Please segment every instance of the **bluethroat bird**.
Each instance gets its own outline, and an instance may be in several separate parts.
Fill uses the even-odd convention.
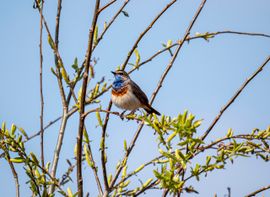
[[[137,84],[133,81],[131,79],[125,71],[119,70],[111,73],[115,74],[114,75],[115,79],[112,85],[112,96],[111,94],[112,101],[117,107],[123,109],[132,111],[131,113],[135,112],[138,108],[142,108],[149,114],[154,113],[158,115],[160,115],[160,113],[153,108],[151,106],[146,95]],[[122,113],[121,116],[123,115]]]

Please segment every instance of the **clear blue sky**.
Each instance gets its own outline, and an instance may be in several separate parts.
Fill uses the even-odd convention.
[[[233,35],[222,35],[212,39],[209,43],[203,40],[195,40],[184,46],[154,103],[154,107],[164,114],[174,116],[187,109],[198,117],[204,119],[203,124],[198,131],[200,135],[206,129],[222,107],[240,86],[247,77],[251,75],[270,53],[270,38]],[[25,129],[30,135],[39,129],[40,100],[39,93],[39,13],[32,8],[33,1],[7,1],[0,2],[0,11],[1,15],[0,24],[1,28],[0,35],[1,40],[0,83],[1,96],[0,103],[0,122],[6,121],[7,125],[15,124]],[[106,35],[95,52],[93,57],[100,58],[96,67],[96,82],[105,76],[108,83],[112,83],[112,76],[110,72],[123,62],[130,48],[138,36],[155,16],[169,1],[161,0],[131,0],[125,10],[130,14],[128,18],[121,15]],[[270,1],[266,0],[257,1],[249,0],[227,0],[219,1],[209,0],[192,30],[191,36],[198,32],[210,32],[228,30],[265,33],[270,35]],[[224,135],[228,128],[232,128],[237,132],[249,132],[254,128],[265,129],[270,123],[270,93],[269,89],[270,79],[270,65],[267,65],[262,73],[258,75],[225,113],[208,138],[208,142]],[[215,192],[220,196],[226,195],[226,188],[231,187],[233,196],[242,196],[262,186],[269,184],[269,164],[256,159],[245,158],[236,160],[233,165],[229,164],[226,169],[211,173],[199,182],[195,181],[189,182],[200,192],[199,196],[213,196]],[[60,30],[60,53],[67,68],[72,64],[76,56],[81,63],[84,57],[87,45],[88,31],[91,20],[94,1],[69,1],[63,0]],[[170,38],[174,41],[182,37],[194,13],[199,5],[199,1],[182,0],[176,3],[159,21],[150,31],[138,46],[142,61],[162,47],[161,43],[166,43]],[[130,142],[138,123],[123,121],[113,116],[108,128],[108,172],[114,172],[115,165],[123,154],[123,140]],[[45,107],[45,123],[61,115],[61,104],[55,77],[50,73],[50,68],[54,66],[53,55],[44,36],[44,85]],[[141,86],[149,97],[153,91],[162,73],[170,58],[168,54],[164,54],[132,74],[132,78]],[[156,137],[151,129],[145,128],[141,135],[129,161],[130,170],[155,156],[157,152]],[[76,140],[78,116],[75,115],[68,124],[59,165],[59,174],[64,172],[67,167],[65,160],[72,157]],[[3,158],[0,162],[0,190],[7,196],[15,196],[15,187],[10,170]],[[88,118],[86,122],[92,141],[94,156],[99,161],[99,141],[101,132],[100,128],[96,128],[97,122],[94,116]],[[55,124],[45,133],[46,161],[52,160],[59,124]],[[57,1],[46,1],[44,14],[53,33]],[[102,29],[104,21],[108,21],[123,1],[119,0],[116,4],[101,15],[98,22],[100,29]],[[19,172],[22,196],[30,196],[30,191],[25,184],[27,178],[20,167],[16,165]],[[89,191],[95,186],[90,169],[86,168],[84,172],[85,178],[85,189]],[[27,143],[27,148],[39,154],[39,138]],[[110,96],[107,92],[100,103],[106,108]],[[151,192],[146,196],[156,196],[158,192]],[[270,192],[264,192],[265,196],[270,196]],[[146,176],[138,176],[144,181]],[[112,110],[120,111],[114,106]],[[104,4],[109,1],[100,1]],[[94,197],[97,193],[91,193]],[[147,175],[152,173],[148,170]],[[135,182],[139,184],[136,177]],[[183,196],[193,196],[187,194]]]

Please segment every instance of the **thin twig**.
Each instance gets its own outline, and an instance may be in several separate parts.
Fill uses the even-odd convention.
[[[67,100],[66,102],[65,92],[63,86],[62,79],[60,76],[60,68],[58,65],[60,60],[62,63],[62,60],[60,56],[58,51],[59,39],[60,19],[61,15],[62,5],[62,0],[58,0],[56,18],[54,43],[55,45],[54,49],[55,53],[54,57],[55,61],[55,65],[58,71],[58,77],[57,75],[58,85],[60,92],[62,103],[63,109],[62,120],[59,131],[58,136],[57,143],[55,149],[54,154],[51,171],[51,175],[54,179],[55,178],[58,165],[59,158],[61,150],[65,132],[67,121],[69,116],[67,115],[68,111]],[[49,194],[53,193],[55,189],[55,184],[52,184],[49,190]],[[43,16],[43,21],[49,35],[50,36],[51,36],[45,20]]]
[[[256,195],[266,190],[270,189],[270,185],[263,187],[251,193],[246,195],[245,197],[251,197]]]
[[[43,44],[42,40],[43,36],[43,24],[42,19],[44,2],[43,0],[41,2],[40,21],[40,36],[39,40],[40,64],[40,71],[39,76],[40,84],[40,129],[41,133],[40,138],[40,143],[41,153],[40,157],[41,161],[41,164],[43,168],[45,167],[44,154],[44,130],[43,126],[44,116],[44,105],[43,86]],[[46,190],[47,189],[46,184],[46,177],[43,187],[44,185],[44,190]]]
[[[20,197],[20,186],[18,176],[15,168],[14,165],[10,160],[10,156],[8,152],[8,150],[6,150],[6,154],[8,163],[11,169],[15,183],[16,187],[16,197]]]
[[[227,103],[223,108],[222,107],[219,113],[215,118],[209,127],[206,131],[201,138],[203,141],[206,138],[216,124],[220,119],[222,115],[226,110],[235,100],[240,94],[249,83],[251,81],[262,71],[264,67],[270,60],[270,56],[269,55],[260,67],[248,78],[236,92],[233,96]]]
[[[111,1],[102,7],[100,8],[98,12],[100,13],[110,6],[118,0],[111,0]]]
[[[79,124],[77,140],[77,153],[76,157],[77,161],[77,181],[78,193],[78,197],[83,197],[83,187],[82,166],[82,140],[83,132],[85,117],[83,116],[85,109],[85,101],[88,82],[89,74],[90,62],[92,54],[93,38],[94,33],[94,29],[95,29],[98,17],[98,13],[100,2],[100,0],[96,0],[95,9],[94,8],[92,23],[89,31],[88,46],[88,47],[85,60],[85,64],[84,66],[85,68],[83,76],[83,80],[81,97],[80,102],[80,110]]]
[[[144,187],[144,188],[134,195],[134,197],[138,196],[146,191],[146,190],[151,188],[159,183],[159,180],[155,180],[151,182],[148,186]]]
[[[39,75],[40,83],[40,110],[41,108],[40,115],[40,129],[41,133],[40,137],[41,156],[41,162],[43,168],[45,166],[44,161],[44,135],[43,137],[44,132],[43,123],[44,105],[43,88],[43,55],[42,46],[43,26],[42,18],[44,1],[42,0],[41,3],[40,21],[40,36],[39,40],[40,60],[40,71]],[[46,189],[46,188],[47,187],[43,188]]]
[[[62,116],[57,117],[59,118],[54,119],[54,120],[49,122],[43,129],[44,131],[54,124],[61,119],[62,119]],[[41,134],[41,130],[35,133],[31,136],[27,138],[24,142],[24,143],[27,142],[32,139],[40,135]]]
[[[237,34],[241,35],[254,36],[258,36],[270,38],[270,35],[261,33],[252,33],[246,32],[234,31],[226,30],[224,31],[218,31],[212,34],[212,35],[225,34]]]
[[[54,155],[51,170],[51,176],[55,178],[56,173],[59,159],[60,154],[64,137],[64,133],[66,128],[67,121],[69,117],[67,113],[68,113],[66,109],[64,109],[62,117],[62,119],[59,131],[57,142],[57,144],[54,151]],[[51,194],[53,193],[55,188],[55,184],[52,184],[50,188],[49,193]]]
[[[107,177],[106,160],[107,160],[106,157],[107,157],[106,155],[105,146],[106,132],[109,119],[109,117],[110,113],[106,113],[106,116],[104,124],[102,127],[102,136],[101,141],[102,139],[101,156],[102,168],[104,183],[105,187],[104,196],[107,196],[109,191],[108,179]],[[107,109],[108,112],[111,108],[112,104],[111,100]]]
[[[122,70],[125,70],[126,66],[127,65],[130,58],[134,51],[137,47],[138,45],[141,40],[146,34],[153,26],[160,17],[174,4],[177,0],[174,0],[172,1],[168,4],[164,8],[154,19],[140,35],[135,42],[133,46],[129,52],[128,53],[127,57],[122,65]]]
[[[90,161],[92,164],[91,168],[92,168],[95,178],[99,192],[99,195],[102,196],[103,194],[103,192],[100,180],[98,174],[98,169],[96,165],[95,160],[94,160],[91,147],[90,142],[88,142],[87,145],[89,152]],[[86,127],[85,128],[85,132],[87,132]],[[87,154],[86,152],[85,154]]]

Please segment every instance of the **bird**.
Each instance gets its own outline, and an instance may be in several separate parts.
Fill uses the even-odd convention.
[[[119,71],[111,71],[115,78],[115,79],[112,85],[111,99],[113,104],[115,105],[119,108],[126,110],[130,110],[132,115],[138,108],[143,108],[148,114],[152,114],[153,113],[159,115],[161,114],[151,106],[146,95],[141,89],[129,76],[126,72],[122,70],[117,70]],[[125,112],[125,111],[121,114],[121,118]]]

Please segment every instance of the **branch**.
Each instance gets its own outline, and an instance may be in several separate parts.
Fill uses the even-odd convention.
[[[244,32],[236,31],[227,30],[223,31],[218,31],[214,33],[212,33],[212,35],[225,34],[236,34],[250,36],[259,36],[263,37],[270,38],[270,35],[261,33],[256,33]]]
[[[108,178],[107,178],[106,161],[107,160],[106,157],[105,147],[106,131],[109,119],[109,114],[111,113],[106,113],[106,116],[104,124],[102,127],[102,136],[101,141],[102,139],[101,154],[102,170],[104,182],[105,188],[105,195],[103,196],[107,196],[109,191]],[[111,108],[112,104],[111,100],[107,109],[109,111]]]
[[[111,0],[111,1],[98,10],[99,14],[107,8],[117,1],[118,0]]]
[[[172,1],[168,4],[167,5],[154,19],[144,31],[143,31],[135,42],[133,46],[129,52],[128,53],[127,57],[122,66],[122,70],[125,70],[127,64],[132,54],[137,47],[139,43],[144,36],[153,26],[158,19],[173,5],[177,0],[174,0]]]
[[[40,20],[40,35],[39,42],[40,62],[40,74],[39,72],[40,78],[40,110],[41,108],[40,115],[40,128],[41,134],[40,138],[41,156],[41,162],[43,168],[45,166],[44,161],[44,135],[43,137],[44,132],[43,123],[44,105],[43,88],[43,78],[42,74],[43,70],[43,56],[42,45],[43,27],[42,18],[44,1],[42,0],[41,3]],[[44,189],[46,189],[46,186],[44,186]]]
[[[89,74],[90,62],[92,54],[93,38],[94,30],[96,26],[98,16],[98,12],[100,3],[100,0],[96,0],[95,8],[92,21],[92,24],[89,31],[88,46],[87,52],[86,55],[85,64],[84,66],[85,68],[83,76],[82,92],[80,100],[80,110],[79,124],[77,140],[77,157],[76,155],[77,161],[77,181],[78,193],[78,197],[83,197],[83,187],[82,166],[82,140],[83,132],[85,117],[83,116],[85,109],[85,102],[88,79]]]
[[[270,185],[263,187],[251,193],[246,195],[245,197],[251,197],[256,195],[266,190],[270,189]]]
[[[20,197],[20,189],[19,189],[20,187],[17,173],[15,169],[14,165],[10,160],[10,156],[8,152],[8,149],[6,152],[7,160],[12,172],[16,187],[16,197]]]
[[[69,117],[67,113],[67,111],[66,109],[63,113],[62,117],[62,121],[60,127],[57,142],[57,144],[55,148],[53,160],[52,165],[51,171],[51,175],[54,179],[56,174],[56,173],[60,154],[63,141],[65,129],[66,127],[67,121]],[[55,188],[55,184],[52,184],[50,188],[49,193],[51,194],[53,193]]]
[[[95,163],[93,156],[91,147],[90,142],[89,140],[87,143],[87,146],[89,151],[90,161],[92,164],[91,168],[92,168],[95,178],[99,192],[99,195],[102,196],[103,194],[103,192],[100,180],[98,174],[98,168]],[[86,126],[85,128],[85,132],[87,132],[86,130]],[[86,152],[85,154],[87,154]]]
[[[257,74],[258,74],[262,71],[264,67],[270,60],[270,56],[268,56],[261,66],[248,78],[236,92],[232,98],[228,101],[226,105],[222,108],[221,109],[219,113],[213,121],[209,127],[206,131],[201,138],[203,141],[206,138],[213,128],[217,122],[218,122],[222,115],[226,110],[235,100],[240,94],[249,83],[251,81],[255,78]]]
[[[55,178],[58,165],[59,157],[61,150],[65,131],[67,122],[69,116],[67,115],[68,111],[68,108],[64,90],[63,86],[62,79],[60,76],[61,70],[60,72],[60,68],[59,63],[60,61],[62,66],[63,64],[62,60],[58,51],[59,39],[59,34],[60,20],[62,5],[62,0],[58,0],[57,11],[56,17],[55,34],[54,45],[55,45],[54,49],[55,53],[54,52],[55,65],[58,71],[58,77],[57,75],[58,84],[62,101],[63,111],[62,117],[62,121],[60,127],[56,146],[55,149],[54,154],[51,171],[51,175],[54,179]],[[55,189],[55,184],[52,184],[49,190],[49,194],[53,193]],[[48,28],[45,20],[43,16],[43,18],[44,24],[46,28],[50,38],[52,38]]]

